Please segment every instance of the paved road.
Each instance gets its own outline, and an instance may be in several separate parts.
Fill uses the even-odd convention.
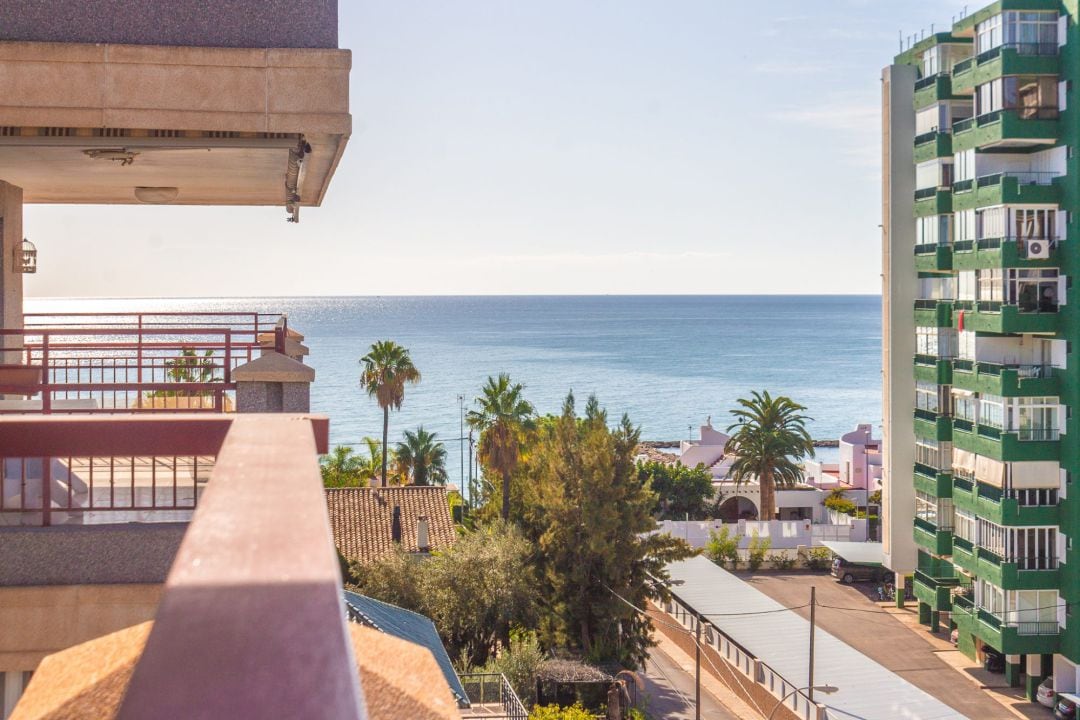
[[[829,605],[846,608],[858,608],[875,612],[837,610],[819,606],[816,615],[818,626],[870,657],[888,669],[970,718],[992,718],[1009,717],[1001,705],[937,657],[933,646],[898,620],[879,608],[857,589],[843,585],[828,576],[804,574],[750,576],[744,573],[737,573],[745,580],[780,603],[791,606],[808,603],[811,586],[815,586],[818,605]],[[801,609],[799,613],[808,617],[809,609]]]
[[[648,709],[650,718],[654,720],[694,720],[695,716],[693,704],[695,684],[693,674],[685,671],[669,656],[659,648],[655,647],[650,650],[650,656],[644,673],[645,693],[649,699]],[[702,689],[702,720],[739,720],[737,716],[727,711],[710,693]]]

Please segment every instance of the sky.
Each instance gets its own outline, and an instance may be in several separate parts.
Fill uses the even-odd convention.
[[[27,296],[179,296],[526,294],[876,294],[880,288],[880,69],[898,52],[899,36],[944,29],[966,4],[951,0],[773,0],[768,3],[737,3],[730,0],[529,0],[339,0],[339,43],[353,52],[350,94],[353,134],[321,208],[303,208],[300,225],[287,224],[283,208],[27,206],[24,232],[39,248],[39,274],[27,277]]]

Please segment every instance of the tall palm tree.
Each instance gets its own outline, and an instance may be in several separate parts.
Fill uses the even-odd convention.
[[[346,487],[362,487],[367,485],[368,481],[362,477],[363,457],[355,455],[350,447],[343,445],[338,445],[327,455],[320,459],[320,468],[324,485],[329,488]]]
[[[373,343],[367,354],[361,358],[362,371],[360,381],[361,387],[366,390],[369,396],[375,398],[383,411],[382,458],[381,485],[387,487],[387,466],[389,409],[399,410],[404,400],[406,383],[415,384],[421,380],[421,374],[412,362],[407,349],[389,340],[384,340]]]
[[[796,461],[804,457],[814,457],[813,442],[804,425],[810,418],[801,413],[807,408],[784,396],[773,397],[766,391],[753,391],[750,399],[738,399],[739,408],[730,412],[738,420],[727,429],[731,436],[725,447],[725,452],[735,456],[729,475],[738,484],[756,478],[760,484],[761,520],[772,520],[775,514],[775,494],[777,486],[790,487],[802,480],[803,473]]]
[[[396,457],[406,471],[407,478],[411,478],[412,484],[419,485],[445,484],[447,479],[446,462],[447,453],[444,444],[436,440],[437,433],[429,433],[421,426],[414,432],[404,431],[405,440],[397,444]]]
[[[470,427],[479,431],[478,455],[481,463],[499,472],[502,480],[502,506],[501,515],[504,520],[509,519],[510,505],[510,481],[519,459],[520,446],[523,433],[533,426],[534,407],[521,396],[525,386],[519,383],[513,385],[508,374],[502,373],[496,378],[489,377],[480,397],[476,398],[478,409],[469,411],[466,420]]]

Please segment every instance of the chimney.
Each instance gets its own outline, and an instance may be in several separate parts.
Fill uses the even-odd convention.
[[[392,512],[391,529],[391,533],[393,542],[401,544],[402,538],[401,510],[400,506],[395,505]]]
[[[429,522],[427,516],[419,516],[417,524],[417,545],[420,552],[427,552],[430,550],[429,535]]]

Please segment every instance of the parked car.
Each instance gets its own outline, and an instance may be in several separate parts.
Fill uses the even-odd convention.
[[[846,584],[850,584],[857,581],[878,581],[888,572],[878,565],[868,565],[849,562],[838,556],[833,561],[831,575]]]
[[[984,648],[984,653],[983,668],[988,671],[996,673],[1003,673],[1005,669],[1005,658],[1003,654],[991,648]]]
[[[1057,696],[1056,704],[1054,706],[1054,717],[1058,720],[1076,720],[1077,710],[1077,703],[1072,699],[1063,694]]]
[[[1053,685],[1053,676],[1047,676],[1037,688],[1036,699],[1038,703],[1046,707],[1051,708],[1055,707],[1055,702],[1056,696]]]

